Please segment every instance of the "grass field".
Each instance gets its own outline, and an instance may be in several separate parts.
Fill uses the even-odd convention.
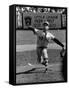
[[[18,45],[31,44],[36,44],[37,40],[37,36],[33,34],[33,32],[29,30],[28,31],[26,30],[17,30],[16,33],[16,44]],[[66,30],[59,30],[61,31],[57,30],[49,30],[49,32],[51,32],[56,38],[62,42],[65,42],[66,40]],[[52,41],[51,40],[51,42],[52,42]]]
[[[37,63],[37,55],[36,50],[34,50],[30,51],[18,52],[16,54],[16,66],[22,65],[26,65],[28,62],[35,64],[33,63]],[[60,51],[61,50],[51,50],[53,49],[49,50],[51,49],[48,50],[49,58],[49,63],[54,63],[61,62]]]

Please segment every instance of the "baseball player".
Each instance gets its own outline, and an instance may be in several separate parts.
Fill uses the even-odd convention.
[[[48,66],[48,56],[47,49],[48,43],[52,40],[62,47],[62,50],[64,50],[64,45],[57,39],[56,39],[54,35],[49,32],[49,22],[47,21],[46,20],[43,24],[43,30],[39,30],[35,28],[34,28],[31,26],[30,26],[27,28],[33,31],[36,36],[37,34],[37,57],[38,63],[40,63],[46,66]]]

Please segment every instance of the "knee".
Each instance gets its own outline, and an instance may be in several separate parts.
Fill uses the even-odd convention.
[[[44,58],[48,58],[48,54],[46,49],[44,49],[43,52],[43,56]]]

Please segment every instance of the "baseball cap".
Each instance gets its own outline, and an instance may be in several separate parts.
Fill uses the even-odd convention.
[[[43,26],[49,26],[49,22],[47,21],[46,20],[43,24]]]

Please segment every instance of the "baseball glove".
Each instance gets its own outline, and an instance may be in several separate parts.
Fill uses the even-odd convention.
[[[65,49],[63,47],[62,50],[60,52],[60,57],[62,57],[63,58],[65,54]]]

